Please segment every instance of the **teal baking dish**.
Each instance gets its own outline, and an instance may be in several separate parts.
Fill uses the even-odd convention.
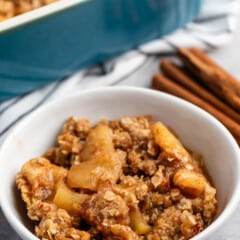
[[[60,0],[60,1],[27,13],[20,15],[0,23],[0,102],[32,90],[47,83],[58,80],[65,77],[86,66],[98,63],[153,39],[163,36],[184,25],[195,17],[199,12],[202,0],[85,0]]]

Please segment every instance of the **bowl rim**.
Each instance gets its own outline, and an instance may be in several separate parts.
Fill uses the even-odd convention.
[[[188,108],[200,115],[205,117],[218,126],[232,146],[232,149],[240,160],[240,150],[236,142],[231,134],[221,122],[204,110],[193,104],[187,101],[172,95],[159,91],[145,88],[141,87],[127,86],[108,86],[106,87],[101,87],[93,89],[82,90],[71,95],[68,95],[60,99],[50,101],[50,102],[43,105],[23,119],[8,133],[3,143],[0,147],[0,163],[4,156],[4,152],[8,145],[11,139],[11,135],[18,131],[28,123],[31,119],[54,106],[63,102],[71,101],[71,99],[77,99],[85,96],[89,94],[89,93],[94,95],[100,93],[100,94],[110,92],[110,93],[115,92],[120,94],[128,92],[129,93],[134,93],[147,95],[147,97],[164,98]],[[194,240],[200,240],[206,238],[222,226],[230,217],[234,211],[237,207],[240,200],[240,161],[235,162],[235,166],[234,168],[239,174],[237,174],[237,180],[233,189],[233,192],[226,206],[218,217],[206,228],[201,232],[191,239]],[[17,233],[21,236],[28,237],[25,239],[30,239],[37,240],[39,239],[24,226],[20,220],[16,218],[11,210],[10,206],[4,197],[1,186],[0,189],[0,205],[2,209],[4,215],[9,223]],[[0,167],[0,174],[2,170],[3,171]]]

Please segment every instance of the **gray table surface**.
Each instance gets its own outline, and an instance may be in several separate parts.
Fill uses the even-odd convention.
[[[240,79],[240,22],[238,28],[232,40],[228,45],[221,48],[210,53],[211,56],[221,65],[227,70],[239,79]],[[133,75],[126,81],[121,82],[119,85],[128,85],[148,87],[150,86],[150,79],[152,75],[158,71],[158,67],[160,59],[153,57],[135,74]],[[234,213],[230,219],[222,229],[218,232],[217,232],[215,237],[210,240],[236,240],[240,239],[240,203],[239,206]],[[6,239],[9,240],[20,240],[20,239],[7,222],[0,209],[0,240]],[[145,74],[140,74],[142,70]],[[240,14],[239,16],[239,23],[240,21]]]

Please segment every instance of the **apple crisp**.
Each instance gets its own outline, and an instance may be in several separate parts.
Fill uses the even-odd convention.
[[[185,149],[177,137],[161,122],[154,122],[150,116],[140,116],[138,117],[124,117],[114,120],[102,120],[93,126],[88,119],[78,119],[72,116],[66,121],[56,141],[56,146],[51,148],[39,158],[32,159],[26,162],[16,177],[16,184],[26,205],[28,217],[33,221],[36,236],[43,240],[174,240],[188,240],[200,232],[212,222],[217,210],[216,190],[210,183],[204,173],[202,160],[200,156]]]
[[[56,1],[58,0],[0,0],[0,22],[12,17],[38,8]]]

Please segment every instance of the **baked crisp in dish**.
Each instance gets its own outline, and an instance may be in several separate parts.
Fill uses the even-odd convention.
[[[103,239],[112,240],[185,240],[191,238],[200,232],[212,222],[217,209],[216,190],[209,182],[204,174],[202,161],[199,155],[187,151],[171,131],[162,122],[153,122],[150,116],[141,116],[137,117],[125,117],[115,120],[103,120],[92,126],[89,120],[72,117],[66,121],[57,139],[57,145],[49,150],[41,157],[33,159],[25,163],[15,179],[23,200],[26,204],[28,217],[34,222],[36,236],[44,240],[99,240]]]
[[[0,0],[0,22],[12,17],[38,8],[56,1],[58,0]]]

